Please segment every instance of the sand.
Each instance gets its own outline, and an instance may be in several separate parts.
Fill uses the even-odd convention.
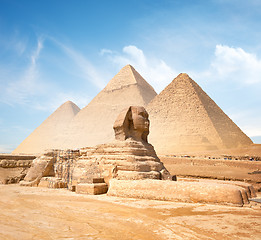
[[[2,210],[0,214],[0,239],[100,239],[127,239],[132,240],[136,239],[143,240],[190,239],[261,239],[261,211],[260,204],[256,204],[251,207],[233,207],[214,205],[199,204],[177,203],[149,200],[142,200],[112,197],[104,195],[95,196],[91,195],[81,195],[62,189],[30,188],[22,187],[15,185],[0,185],[0,205]]]

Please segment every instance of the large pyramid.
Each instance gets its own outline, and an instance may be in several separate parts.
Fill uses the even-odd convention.
[[[12,152],[14,154],[18,153],[35,154],[43,152],[46,149],[57,148],[61,148],[61,142],[65,141],[63,135],[74,116],[80,111],[80,108],[71,101],[68,101],[63,104],[52,114],[37,128]]]
[[[154,90],[131,65],[127,65],[121,69],[119,73],[113,77],[104,89],[84,108],[75,116],[68,129],[66,139],[62,147],[65,148],[77,148],[89,146],[93,146],[98,144],[105,143],[114,139],[113,124],[117,116],[123,109],[132,105],[145,106],[158,94]]]
[[[163,154],[167,154],[179,152],[199,151],[229,148],[235,148],[253,143],[237,126],[197,84],[186,74],[182,73],[177,76],[164,90],[151,101],[147,108],[150,116],[150,121],[151,125],[150,129],[149,142],[153,145],[158,153]]]

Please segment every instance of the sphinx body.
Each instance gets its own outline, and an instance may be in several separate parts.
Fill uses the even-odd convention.
[[[110,179],[129,180],[152,179],[171,179],[171,176],[158,157],[152,145],[148,143],[147,138],[149,131],[149,125],[148,114],[144,107],[134,106],[130,106],[129,108],[125,109],[120,113],[115,122],[113,127],[115,132],[115,141],[105,144],[98,145],[93,148],[86,149],[79,161],[76,164],[74,178],[74,182],[81,176],[78,175],[81,171],[86,178],[89,173],[87,165],[96,165],[100,169],[101,175],[105,180],[106,183],[109,184]]]

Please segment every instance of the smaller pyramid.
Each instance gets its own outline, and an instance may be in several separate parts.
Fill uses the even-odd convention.
[[[63,134],[71,121],[80,110],[80,108],[71,101],[68,101],[63,104],[53,113],[38,127],[11,153],[14,154],[20,153],[33,154],[43,153],[46,149],[53,149],[60,148],[64,138]]]
[[[104,89],[84,108],[77,115],[73,120],[68,128],[67,135],[62,147],[65,148],[77,148],[89,146],[93,146],[111,141],[114,139],[113,124],[119,113],[125,108],[132,106],[146,106],[157,94],[153,88],[146,81],[131,65],[126,65],[112,78]]]
[[[187,74],[183,73],[177,76],[166,88],[149,103],[147,110],[150,116],[150,122],[151,124],[149,142],[154,145],[157,152],[161,154],[168,154],[178,152],[186,152],[234,148],[252,144],[252,141],[239,128],[218,106],[200,87],[197,83],[190,78]]]

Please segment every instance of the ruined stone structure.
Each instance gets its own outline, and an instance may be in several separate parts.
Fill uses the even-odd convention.
[[[153,146],[147,142],[147,138],[149,131],[149,125],[148,114],[144,108],[144,107],[131,106],[120,113],[114,124],[115,138],[117,139],[111,143],[98,145],[89,153],[88,159],[97,160],[99,164],[104,177],[108,183],[111,178],[132,180],[137,179],[170,179],[171,177],[167,170],[165,168],[163,164],[157,156]]]
[[[22,180],[25,176],[32,163],[35,158],[35,156],[31,155],[19,155],[5,154],[1,154],[0,157],[0,184],[7,184],[16,183]]]
[[[32,163],[32,165],[26,175],[23,181],[20,182],[20,185],[23,186],[30,186],[30,187],[34,186],[38,186],[38,185],[43,177],[50,176],[54,176],[54,158],[55,160],[54,152],[46,152],[46,153],[36,158]]]
[[[32,163],[32,165],[24,179],[25,180],[20,182],[20,185],[25,186],[36,186],[52,188],[69,188],[72,184],[72,174],[75,163],[79,156],[79,150],[47,150],[45,153],[35,159]]]
[[[151,127],[150,142],[152,143],[159,154],[169,154],[179,152],[185,152],[209,150],[240,147],[252,144],[252,142],[238,127],[217,105],[200,87],[197,83],[192,80],[187,74],[183,73],[177,76],[164,90],[151,101],[147,108],[150,115]]]
[[[204,203],[218,204],[238,206],[242,206],[249,203],[249,198],[255,197],[255,193],[252,194],[249,190],[250,183],[245,186],[238,186],[230,184],[225,184],[217,182],[208,182],[200,181],[202,182],[176,181],[166,181],[144,180],[135,180],[131,181],[125,180],[118,180],[112,179],[110,182],[110,186],[109,190],[107,194],[111,196],[127,197],[136,198],[181,202]]]
[[[73,171],[72,184],[76,186],[76,192],[83,193],[90,193],[91,190],[94,194],[107,192],[108,188],[105,186],[110,184],[110,180],[114,178],[115,179],[135,180],[140,179],[171,179],[171,176],[157,156],[152,145],[147,142],[147,136],[149,132],[149,125],[148,114],[144,108],[142,107],[131,106],[120,113],[114,124],[115,137],[116,139],[110,143],[98,145],[92,148],[82,149],[80,154],[81,156],[76,163]],[[102,181],[105,180],[106,184]]]
[[[64,140],[64,134],[69,124],[74,116],[80,111],[79,107],[70,101],[67,101],[62,105],[52,114],[37,128],[13,151],[13,154],[21,153],[32,154],[40,154],[44,153],[48,149],[58,149],[62,148],[62,143]]]

